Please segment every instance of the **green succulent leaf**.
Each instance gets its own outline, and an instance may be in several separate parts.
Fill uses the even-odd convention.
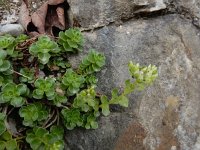
[[[129,65],[129,70],[132,77],[133,78],[135,79],[135,83],[134,83],[136,86],[138,90],[142,90],[146,87],[152,84],[157,77],[158,75],[157,67],[153,65],[145,66],[146,67],[141,66],[138,64],[134,64],[134,63],[130,61],[128,67]]]
[[[26,126],[35,127],[33,126],[38,125],[42,123],[48,118],[49,110],[46,106],[41,104],[42,103],[33,103],[31,104],[30,104],[26,106],[22,106],[19,111],[19,113],[20,117],[24,118],[23,123]]]
[[[62,79],[63,86],[64,85],[67,89],[67,93],[70,97],[71,96],[79,92],[80,88],[82,87],[85,80],[83,76],[79,75],[76,73],[71,69],[67,69],[67,70]]]
[[[60,49],[57,44],[57,43],[53,41],[47,36],[40,36],[38,39],[38,41],[32,44],[29,49],[30,54],[31,54],[36,57],[38,57],[39,61],[43,64],[47,64],[51,56],[50,53],[57,53],[61,50]]]
[[[0,60],[4,60],[6,58],[7,54],[7,52],[5,50],[1,49],[0,50]]]
[[[0,72],[4,72],[8,70],[9,68],[10,70],[11,65],[9,61],[7,60],[3,60],[1,65],[0,66]]]
[[[48,63],[51,56],[49,53],[38,53],[38,57],[41,63],[43,64],[47,64]]]
[[[5,36],[0,36],[0,47],[1,49],[5,49],[9,47],[11,45],[12,45],[15,40],[15,38],[10,35],[3,35]]]
[[[92,49],[93,50],[90,50],[89,54],[83,59],[79,67],[79,70],[84,73],[87,74],[89,74],[100,71],[101,69],[105,64],[105,56],[102,54]]]
[[[2,150],[6,149],[7,150],[19,150],[18,143],[17,145],[17,140],[12,138],[12,135],[7,131],[5,132],[4,133],[0,135],[0,149]]]
[[[50,130],[50,132],[43,128],[39,127],[34,127],[32,131],[27,132],[27,135],[26,140],[30,145],[32,149],[37,150],[43,149],[44,150],[63,150],[64,148],[64,143],[63,139],[64,131],[61,127],[56,126],[52,126]]]
[[[129,102],[128,98],[122,93],[120,96],[117,89],[113,89],[112,92],[112,99],[108,102],[111,104],[118,104],[123,107],[128,107],[128,102]]]
[[[98,100],[94,97],[96,97],[96,93],[94,89],[94,87],[92,87],[90,88],[82,91],[78,94],[77,94],[76,98],[74,100],[73,107],[76,108],[82,109],[80,110],[82,111],[87,112],[91,110],[92,109],[98,111],[98,107],[96,107],[97,103],[96,101]]]
[[[109,103],[109,102],[107,97],[103,95],[102,97],[101,95],[101,103],[100,107],[102,108],[102,113],[104,116],[108,116],[110,114]]]
[[[73,109],[62,109],[61,113],[63,117],[64,121],[64,124],[65,126],[68,130],[72,130],[73,129],[77,126],[79,127],[83,125],[83,120],[79,109],[71,108]]]
[[[98,80],[95,75],[91,74],[89,76],[88,74],[85,78],[85,81],[88,87],[89,86],[96,86],[96,85],[98,81]]]
[[[16,39],[15,39],[17,43],[21,43],[28,39],[28,36],[24,34],[20,34],[19,37],[18,35]]]
[[[43,79],[45,78],[38,78],[35,82],[34,84],[36,88],[33,92],[33,97],[36,99],[42,99],[44,97],[44,93],[47,97],[48,98],[52,99],[50,98],[55,95],[55,78],[46,77],[48,78]]]
[[[29,91],[26,85],[22,84],[17,85],[14,83],[7,83],[6,85],[2,87],[2,92],[0,94],[0,103],[4,103],[11,102],[9,103],[15,107],[19,107],[22,106],[25,102],[25,97],[27,92]]]
[[[70,29],[69,29],[64,32],[61,31],[59,34],[59,38],[58,43],[63,47],[64,51],[69,52],[76,52],[77,50],[80,51],[82,47],[84,42],[83,40],[83,36],[79,29],[77,28],[72,28]]]
[[[33,83],[34,81],[34,77],[35,71],[32,67],[31,69],[27,68],[22,68],[21,67],[20,72],[23,76],[20,76],[19,78],[20,82],[24,82]]]

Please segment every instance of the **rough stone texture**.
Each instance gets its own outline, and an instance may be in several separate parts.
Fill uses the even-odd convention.
[[[71,7],[71,11],[73,15],[73,18],[79,23],[82,28],[91,29],[98,27],[100,27],[108,24],[112,22],[117,22],[121,20],[125,20],[133,17],[135,13],[144,12],[151,12],[163,9],[167,8],[165,3],[168,0],[94,0],[68,0],[68,2]]]
[[[196,17],[200,18],[200,10],[199,12],[200,8],[200,0],[175,0],[177,3],[177,5],[184,7],[190,10]]]
[[[21,24],[5,24],[7,25],[3,25],[1,26],[0,24],[0,35],[9,34],[16,36],[17,36],[24,33],[25,31]]]
[[[128,73],[127,64],[129,60],[143,64],[154,64],[158,66],[159,72],[159,77],[154,84],[143,92],[130,95],[130,105],[128,109],[113,108],[114,114],[108,117],[100,117],[100,129],[87,131],[78,129],[74,131],[67,132],[66,140],[70,150],[122,150],[120,149],[130,150],[199,150],[200,141],[198,136],[200,131],[200,96],[199,92],[200,86],[200,70],[199,66],[200,62],[200,31],[187,20],[180,18],[179,15],[167,15],[145,20],[131,20],[118,27],[114,25],[106,26],[93,32],[86,32],[87,42],[85,49],[94,48],[105,53],[107,60],[105,68],[99,75],[100,79],[99,84],[100,88],[98,90],[107,94],[114,87],[119,87],[123,86],[123,81],[129,77]]]
[[[200,0],[95,0],[68,0],[71,7],[71,18],[85,30],[94,29],[94,31],[84,32],[86,39],[86,44],[85,49],[94,48],[105,53],[107,59],[105,68],[98,75],[100,78],[98,92],[110,95],[109,91],[115,87],[123,88],[124,80],[129,78],[127,63],[131,60],[145,65],[154,64],[158,66],[159,72],[159,77],[153,85],[144,91],[130,95],[130,104],[129,108],[125,109],[118,107],[112,107],[112,114],[108,117],[99,117],[99,128],[96,130],[89,130],[77,129],[74,131],[66,131],[66,150],[167,150],[200,150],[200,96],[199,92],[200,86],[200,28]],[[74,66],[76,66],[82,56],[71,58]],[[35,2],[39,2],[41,0],[30,0],[36,10]],[[161,10],[174,10],[164,13],[159,13]],[[135,17],[137,13],[141,14],[141,18]],[[174,15],[169,15],[169,13],[174,13]]]

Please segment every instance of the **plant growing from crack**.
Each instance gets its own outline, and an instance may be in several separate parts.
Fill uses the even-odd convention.
[[[124,89],[121,92],[116,88],[111,91],[111,97],[101,94],[96,91],[98,84],[98,80],[95,74],[100,71],[105,64],[105,55],[93,49],[89,50],[88,55],[84,57],[77,68],[73,68],[68,59],[72,53],[80,52],[83,48],[84,39],[79,29],[75,28],[60,32],[58,40],[53,40],[47,36],[41,36],[36,39],[30,39],[25,35],[21,35],[17,37],[13,37],[9,35],[0,36],[0,88],[1,86],[0,97],[0,150],[8,149],[11,150],[19,149],[48,150],[60,150],[64,149],[64,128],[71,130],[77,127],[81,127],[87,129],[94,129],[98,128],[98,119],[101,115],[108,116],[111,112],[110,105],[119,105],[123,107],[128,107],[128,95],[136,90],[142,90],[153,82],[158,75],[156,67],[151,65],[147,66],[142,66],[130,62],[128,65],[131,78],[126,80]],[[28,42],[32,44],[27,45]]]

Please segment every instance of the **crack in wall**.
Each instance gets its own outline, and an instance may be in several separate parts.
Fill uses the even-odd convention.
[[[191,22],[191,24],[195,26],[198,29],[200,29],[200,25],[199,22],[200,18],[194,15],[194,13],[190,10],[189,9],[182,6],[177,6],[174,2],[170,2],[165,9],[163,9],[156,11],[151,12],[147,11],[146,12],[144,11],[141,12],[138,10],[147,8],[147,6],[143,6],[135,7],[133,11],[133,16],[128,18],[124,18],[118,19],[114,21],[110,21],[109,23],[102,25],[96,25],[91,28],[90,27],[86,28],[82,28],[80,25],[81,31],[89,32],[97,30],[102,28],[106,26],[109,26],[114,25],[119,26],[131,20],[137,20],[142,19],[146,20],[158,17],[172,14],[176,14],[180,16],[180,18],[185,19]]]

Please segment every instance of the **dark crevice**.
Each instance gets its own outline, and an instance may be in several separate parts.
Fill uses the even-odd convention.
[[[33,31],[38,32],[38,28],[31,22],[27,25],[27,31],[30,32],[35,32]]]

